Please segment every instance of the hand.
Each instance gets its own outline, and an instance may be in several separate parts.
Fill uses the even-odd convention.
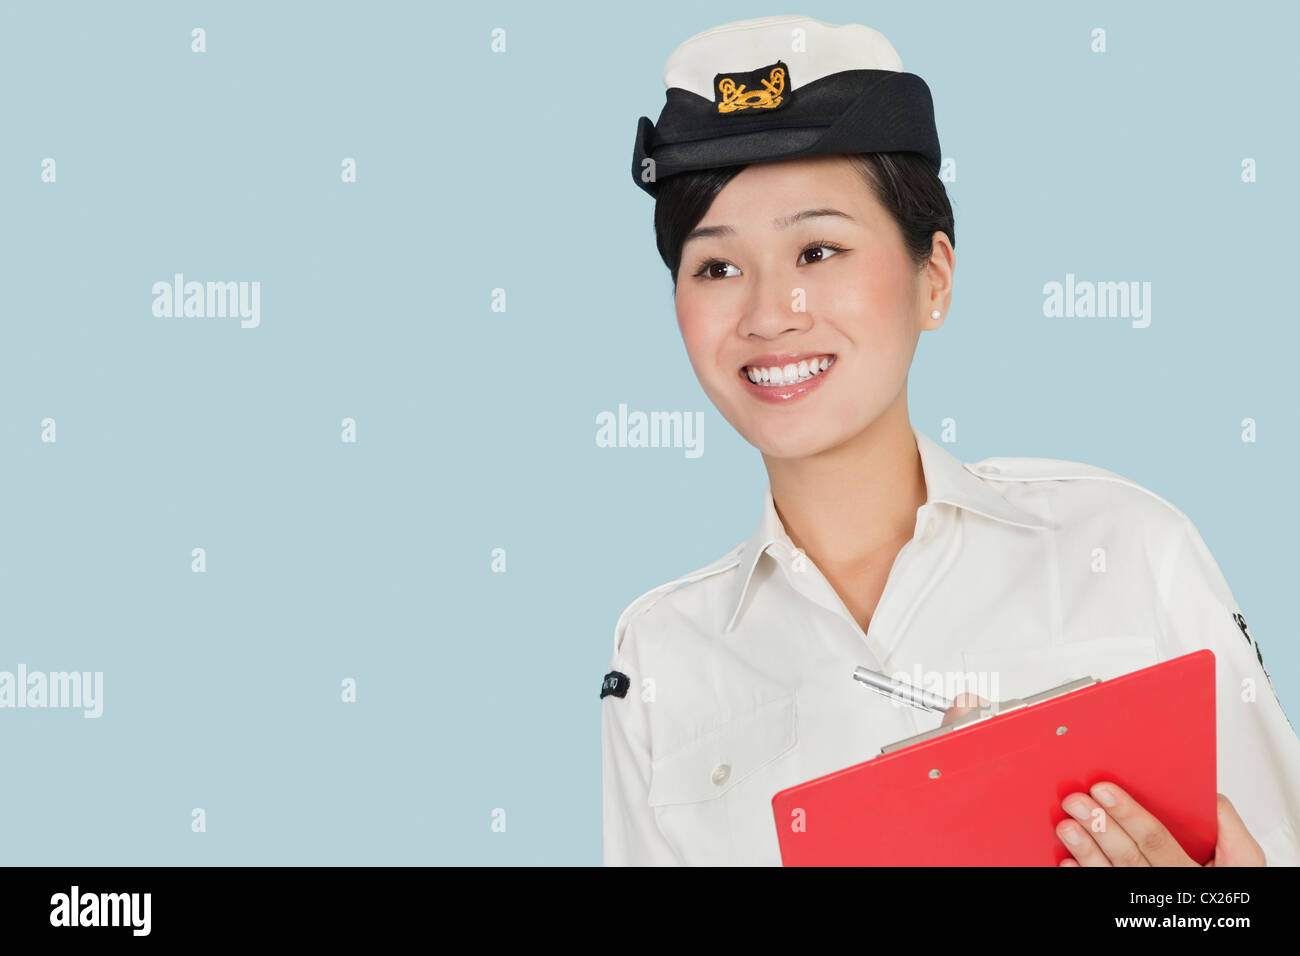
[[[1115,783],[1103,782],[1093,786],[1089,794],[1071,793],[1062,802],[1062,806],[1074,819],[1059,823],[1055,831],[1073,857],[1062,860],[1060,866],[1200,866],[1182,848],[1164,826]],[[1227,797],[1219,793],[1217,808],[1218,832],[1214,858],[1206,866],[1263,866],[1267,863],[1262,849],[1248,831]]]

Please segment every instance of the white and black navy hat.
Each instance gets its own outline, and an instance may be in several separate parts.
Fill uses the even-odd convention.
[[[923,155],[938,173],[941,156],[929,87],[919,76],[903,71],[899,55],[880,32],[860,24],[834,25],[803,16],[778,16],[737,21],[716,27],[686,39],[668,58],[663,73],[667,100],[655,124],[643,115],[638,122],[632,167],[635,183],[654,197],[659,181],[678,173],[737,164],[837,153],[911,151]]]

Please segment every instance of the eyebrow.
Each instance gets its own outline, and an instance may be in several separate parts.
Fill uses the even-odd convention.
[[[844,218],[852,222],[857,222],[854,218],[843,211],[827,207],[821,207],[801,211],[785,217],[779,217],[771,222],[778,229],[784,229],[798,222],[814,218],[835,216]],[[694,239],[734,235],[736,230],[731,225],[719,225],[698,228],[689,233],[683,241],[682,246]]]

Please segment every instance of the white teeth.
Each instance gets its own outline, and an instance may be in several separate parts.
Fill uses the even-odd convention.
[[[748,378],[755,384],[775,386],[799,383],[822,373],[832,365],[835,359],[828,355],[810,361],[805,360],[782,367],[757,368],[747,367],[745,371]]]

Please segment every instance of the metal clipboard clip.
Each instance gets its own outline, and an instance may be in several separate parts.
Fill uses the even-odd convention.
[[[956,719],[953,723],[918,734],[881,747],[880,753],[883,754],[906,748],[923,741],[938,737],[958,728],[1048,700],[1100,682],[1100,679],[1089,677],[1079,678],[1041,692],[1022,698],[1016,698],[979,707]]]

